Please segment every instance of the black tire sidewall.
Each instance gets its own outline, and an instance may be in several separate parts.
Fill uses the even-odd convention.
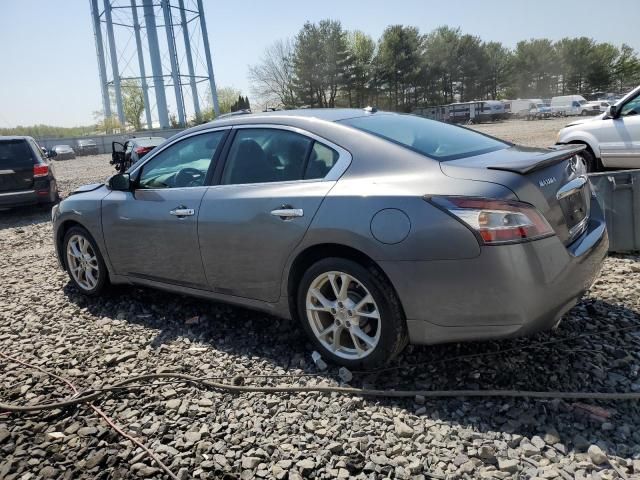
[[[73,284],[78,291],[85,295],[92,296],[100,294],[108,284],[108,276],[107,269],[99,248],[91,235],[84,227],[77,226],[72,227],[65,233],[62,244],[62,253],[66,269],[70,279]],[[80,235],[87,239],[91,245],[96,255],[98,262],[99,269],[98,274],[98,281],[95,287],[90,290],[86,290],[79,285],[70,273],[67,263],[67,247],[69,239],[75,235]]]
[[[351,260],[340,258],[327,258],[317,262],[307,269],[301,279],[297,294],[297,302],[298,316],[304,330],[316,349],[324,358],[336,364],[343,365],[349,368],[362,368],[366,369],[378,367],[384,365],[397,355],[406,343],[406,323],[397,299],[390,284],[378,273]],[[324,347],[316,337],[307,318],[306,305],[306,297],[308,289],[315,278],[329,271],[340,271],[351,275],[364,285],[373,297],[376,304],[381,314],[381,333],[379,342],[372,353],[362,359],[352,360],[339,357]]]
[[[597,165],[595,157],[588,149],[585,149],[578,154],[583,158],[587,169],[587,173],[597,172]]]

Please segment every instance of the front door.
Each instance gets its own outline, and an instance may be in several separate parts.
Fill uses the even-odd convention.
[[[608,168],[640,168],[640,93],[620,107],[619,115],[614,119],[602,119],[603,129],[594,132],[597,136],[600,143],[602,165]]]
[[[242,128],[237,131],[229,152],[219,185],[210,187],[204,196],[199,217],[199,236],[205,270],[211,289],[220,293],[271,302],[278,301],[285,263],[297,244],[301,241],[322,201],[335,183],[328,175],[340,156],[337,150],[308,136],[281,128]]]
[[[154,155],[133,174],[135,189],[130,192],[113,191],[103,201],[102,211],[104,236],[110,260],[117,274],[201,289],[208,289],[200,253],[197,229],[197,220],[209,175],[227,131],[210,131],[181,139]]]

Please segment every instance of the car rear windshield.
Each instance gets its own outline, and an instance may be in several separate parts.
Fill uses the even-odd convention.
[[[15,140],[0,140],[0,169],[7,168],[21,167],[34,164],[31,150],[25,140],[17,139]]]
[[[506,143],[468,129],[412,115],[382,114],[374,114],[372,115],[343,120],[340,122],[403,146],[422,154],[440,161],[447,161],[486,153],[509,147]]]

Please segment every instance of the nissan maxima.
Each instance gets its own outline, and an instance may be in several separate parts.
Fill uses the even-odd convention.
[[[587,179],[579,145],[542,149],[521,147],[460,127],[412,116],[365,109],[308,109],[233,116],[186,130],[163,143],[125,173],[114,175],[108,183],[83,186],[53,209],[54,238],[59,261],[78,290],[87,295],[98,295],[110,284],[136,284],[235,304],[298,320],[323,358],[345,366],[371,368],[387,363],[409,343],[422,344],[499,338],[526,334],[553,327],[582,296],[598,275],[609,244],[602,212]]]

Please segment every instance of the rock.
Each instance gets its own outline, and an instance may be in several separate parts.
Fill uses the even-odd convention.
[[[548,445],[554,445],[560,443],[561,440],[559,435],[556,429],[552,427],[546,430],[544,437],[544,442]]]
[[[531,444],[533,445],[540,450],[541,450],[546,447],[546,442],[541,437],[536,435],[531,438]]]
[[[58,474],[58,470],[52,466],[46,466],[40,470],[39,474],[39,478],[46,479],[55,478]]]
[[[83,427],[77,430],[78,435],[85,437],[92,436],[96,434],[98,430],[94,427]]]
[[[0,444],[1,444],[7,439],[10,437],[10,432],[8,429],[4,428],[0,428]]]
[[[244,457],[242,460],[241,464],[243,469],[255,469],[262,461],[262,459],[258,457],[254,457],[248,456],[250,457]]]
[[[486,446],[481,446],[478,450],[478,454],[479,458],[480,458],[486,462],[494,462],[496,459],[495,453],[495,449],[493,447],[484,445]]]
[[[308,458],[297,462],[296,465],[301,471],[301,473],[305,474],[314,469],[315,465],[314,461]]]
[[[414,429],[403,422],[398,418],[394,418],[394,425],[395,431],[398,436],[402,438],[411,438],[414,433]]]
[[[312,359],[318,370],[322,371],[326,370],[328,366],[321,356],[317,351],[313,351],[311,355]]]
[[[279,480],[285,478],[286,474],[287,476],[287,471],[277,464],[274,464],[271,468],[271,473],[275,478]]]
[[[65,438],[65,434],[62,432],[48,432],[46,435],[47,439],[51,441],[59,440]],[[1,444],[1,440],[0,442]]]
[[[178,409],[181,403],[181,400],[179,399],[170,399],[172,400],[168,400],[165,404],[166,408],[169,409],[173,410]]]
[[[518,470],[518,466],[519,462],[517,460],[511,459],[505,459],[502,458],[498,459],[498,466],[499,470],[505,472],[514,473]]]
[[[608,461],[607,456],[601,449],[598,445],[590,445],[587,451],[588,456],[595,465],[600,465]]]
[[[100,450],[87,458],[86,463],[85,465],[87,469],[91,469],[96,467],[100,465],[105,459],[106,455],[106,451],[104,450]]]
[[[185,441],[188,443],[196,443],[200,441],[202,436],[200,432],[196,432],[190,431],[192,432],[186,432],[184,436]]]
[[[353,378],[353,376],[350,370],[349,370],[345,367],[341,367],[338,373],[341,380],[345,383],[349,383]]]

